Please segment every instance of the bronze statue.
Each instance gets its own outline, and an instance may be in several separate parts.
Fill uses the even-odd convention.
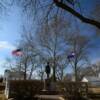
[[[49,62],[47,62],[47,64],[45,68],[45,71],[47,75],[47,79],[49,79],[49,77],[51,70],[49,64]]]

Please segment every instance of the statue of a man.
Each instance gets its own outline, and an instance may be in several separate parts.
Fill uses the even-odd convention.
[[[51,70],[49,64],[49,62],[47,62],[47,64],[45,68],[45,71],[47,75],[47,79],[49,79],[49,77]]]

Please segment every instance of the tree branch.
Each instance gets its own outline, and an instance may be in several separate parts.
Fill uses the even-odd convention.
[[[83,16],[79,13],[67,5],[62,2],[61,2],[58,0],[53,0],[56,6],[65,10],[66,11],[67,11],[78,18],[79,19],[83,22],[86,23],[90,24],[94,26],[95,26],[100,29],[100,22],[96,21],[92,19],[87,18]]]

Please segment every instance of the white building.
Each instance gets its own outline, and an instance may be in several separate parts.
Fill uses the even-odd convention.
[[[24,72],[22,72],[16,71],[16,72],[8,70],[5,70],[4,74],[4,78],[3,82],[5,83],[5,94],[6,98],[8,98],[9,92],[9,81],[12,80],[24,80]]]
[[[8,80],[23,80],[24,78],[24,72],[20,71],[22,72],[17,71],[15,72],[16,71],[5,70],[4,75],[4,82]]]

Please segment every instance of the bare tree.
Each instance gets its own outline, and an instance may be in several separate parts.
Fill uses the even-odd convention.
[[[69,64],[71,64],[71,66],[72,66],[75,78],[75,81],[78,81],[80,68],[86,66],[88,63],[89,65],[89,58],[88,60],[89,56],[88,53],[91,49],[90,48],[94,47],[91,45],[91,41],[87,36],[79,34],[71,34],[73,35],[70,34],[68,38],[67,36],[67,46],[69,44],[68,50],[69,48],[69,55],[72,51],[73,53],[74,51],[75,55],[72,59],[67,59],[69,60]]]
[[[95,74],[93,74],[97,77],[100,77],[99,74],[100,76],[100,62],[98,61],[97,60],[96,64],[92,64],[92,70],[93,70]]]
[[[4,64],[3,62],[3,67],[14,71],[15,69],[16,71],[16,68],[15,59],[8,57],[10,58],[6,58]]]
[[[47,20],[51,18],[52,18],[53,15],[57,14],[61,15],[62,12],[68,12],[79,19],[83,22],[89,24],[90,24],[98,28],[99,30],[100,28],[100,21],[97,21],[93,19],[89,18],[88,18],[81,13],[75,9],[75,5],[78,4],[79,4],[79,8],[80,6],[81,8],[79,0],[47,0],[49,1],[45,0],[19,0],[18,2],[20,1],[19,5],[20,4],[22,4],[24,8],[25,11],[28,10],[28,12],[32,11],[34,15],[38,15],[37,14],[39,11],[39,16],[37,16],[39,19],[40,15],[41,17],[44,16]],[[99,2],[98,0],[97,2]],[[41,14],[40,12],[41,10]]]
[[[91,76],[96,77],[100,77],[99,74],[100,76],[100,62],[96,62],[95,64],[91,64],[86,66],[87,67],[81,68],[79,74],[80,72],[79,76],[80,74],[80,79],[81,79],[85,76]]]
[[[66,70],[68,66],[68,61],[66,55],[67,54],[64,54],[58,58],[57,68],[56,72],[56,76],[58,80],[62,81],[63,80],[66,73],[65,69]]]
[[[81,67],[79,70],[79,75],[78,73],[79,77],[80,82],[83,78],[83,77],[88,76],[95,76],[95,74],[94,70],[93,70],[91,65],[86,65],[85,67]]]
[[[19,64],[20,70],[24,72],[24,79],[28,78],[31,79],[33,71],[35,70],[37,61],[38,61],[37,54],[38,56],[38,52],[35,46],[34,40],[32,36],[31,35],[33,34],[29,33],[24,34],[22,33],[22,36],[19,42],[19,44],[18,48],[22,48],[21,49],[23,53],[23,55],[19,58],[17,60],[17,65],[19,61]],[[23,32],[27,32],[25,30]],[[28,74],[29,77],[27,77]]]
[[[65,43],[64,42],[64,34],[66,29],[66,25],[67,26],[69,25],[65,24],[65,21],[61,19],[53,18],[55,19],[51,22],[47,24],[44,24],[41,28],[37,35],[37,39],[40,46],[41,51],[42,49],[42,54],[44,55],[47,60],[48,61],[50,62],[53,69],[53,80],[56,81],[56,75],[57,65],[61,63],[58,62],[60,57],[61,57],[64,52],[64,50],[67,48],[65,47],[66,48],[63,47]],[[61,49],[62,47],[63,49]],[[61,64],[60,66],[62,66]]]

